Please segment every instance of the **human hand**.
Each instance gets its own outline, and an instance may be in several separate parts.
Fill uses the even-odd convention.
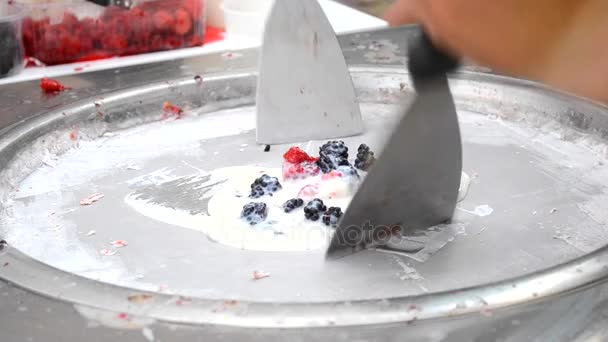
[[[493,0],[397,0],[384,16],[391,25],[421,23],[437,45],[456,55],[490,67],[500,72],[541,81],[577,94],[608,102],[608,44],[603,43],[608,35],[608,0]]]

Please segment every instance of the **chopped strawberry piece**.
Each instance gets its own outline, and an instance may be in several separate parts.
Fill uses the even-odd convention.
[[[44,93],[56,93],[69,89],[71,88],[66,87],[59,82],[55,80],[47,78],[42,78],[40,82],[40,87]]]
[[[138,7],[135,7],[131,9],[129,14],[134,18],[143,17],[145,12],[144,11],[143,9]]]
[[[262,271],[261,271],[255,270],[257,271],[253,271],[252,275],[252,279],[257,281],[265,278],[270,277],[270,273]]]
[[[69,12],[65,12],[63,18],[63,19],[61,24],[69,30],[73,28],[77,25],[79,21],[78,19],[73,13]]]
[[[111,51],[115,51],[119,52],[125,49],[129,46],[129,43],[127,37],[121,34],[117,33],[105,37],[103,41],[103,46],[106,50]]]
[[[283,155],[284,160],[291,163],[313,162],[317,160],[318,159],[309,155],[298,147],[293,146]]]
[[[164,10],[159,10],[161,11],[156,12],[153,17],[155,27],[160,30],[167,30],[172,29],[170,28],[174,26],[174,19],[172,15],[168,12]]]
[[[166,45],[174,49],[179,48],[183,45],[183,40],[181,37],[175,36],[168,36],[165,40]]]
[[[173,29],[176,34],[181,35],[185,35],[191,31],[192,27],[192,21],[190,15],[186,11],[182,9],[178,9],[175,13],[175,24]]]

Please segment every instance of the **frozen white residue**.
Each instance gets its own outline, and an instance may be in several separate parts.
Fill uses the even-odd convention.
[[[457,201],[459,202],[463,200],[466,196],[471,182],[471,178],[470,177],[467,173],[463,172],[461,174],[461,179],[459,187],[459,191]]]
[[[165,167],[144,175],[133,178],[127,181],[127,185],[136,186],[157,185],[176,180],[180,177],[174,174],[174,170],[169,168]]]
[[[400,266],[402,270],[399,274],[399,278],[402,280],[420,280],[424,279],[418,272],[416,269],[410,266],[406,263],[399,257],[395,255],[391,256],[395,262]]]
[[[250,106],[234,109],[205,114],[204,120],[196,117],[173,121],[169,124],[165,122],[157,122],[131,128],[123,131],[118,135],[107,138],[101,144],[99,140],[88,141],[84,140],[78,141],[78,148],[69,150],[62,155],[60,160],[54,161],[57,155],[49,152],[46,156],[47,163],[53,167],[44,166],[35,171],[22,182],[19,197],[27,197],[57,191],[90,182],[91,178],[100,175],[105,170],[109,173],[115,172],[116,165],[120,165],[131,170],[138,170],[142,165],[132,163],[135,159],[140,163],[148,159],[155,158],[161,154],[196,148],[200,148],[200,139],[210,139],[235,135],[255,129],[255,112]],[[170,170],[165,170],[165,177],[170,175]],[[155,179],[150,179],[151,184],[159,181]],[[61,179],[55,176],[61,174]],[[38,150],[45,150],[42,146]],[[231,122],[230,126],[225,124]]]
[[[153,332],[150,328],[146,326],[147,327],[142,328],[142,334],[147,340],[151,342],[155,341],[155,338]]]
[[[486,204],[482,205],[480,205],[475,207],[472,211],[461,208],[457,208],[460,210],[467,213],[482,217],[488,216],[492,214],[494,210],[493,208]]]
[[[130,164],[124,167],[126,168],[124,169],[128,170],[132,170],[137,171],[141,170],[141,167],[137,165],[133,164]]]
[[[467,235],[465,225],[461,223],[453,223],[449,224],[444,224],[429,228],[424,232],[424,236],[415,237],[416,241],[424,245],[422,249],[416,252],[404,252],[379,248],[378,251],[406,257],[421,263],[428,260],[442,248],[454,240],[457,235]]]
[[[488,216],[492,214],[494,210],[493,208],[488,205],[482,205],[475,207],[474,212],[475,215],[482,217]]]

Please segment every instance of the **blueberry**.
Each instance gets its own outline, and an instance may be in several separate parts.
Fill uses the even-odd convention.
[[[317,198],[311,201],[304,207],[304,211],[306,219],[313,221],[317,221],[320,217],[322,213],[326,212],[326,207],[323,202],[323,201]]]
[[[288,213],[302,206],[303,206],[304,202],[302,199],[298,198],[294,198],[285,202],[282,206],[286,214],[287,213]]]
[[[343,214],[341,208],[337,207],[331,207],[327,209],[327,211],[323,214],[322,219],[322,221],[325,225],[330,226],[336,226],[338,223]]]
[[[250,198],[258,198],[265,195],[270,195],[279,190],[283,188],[279,181],[277,177],[271,177],[265,174],[255,180],[251,185],[251,191]]]
[[[374,163],[376,159],[374,154],[369,147],[365,144],[361,144],[358,149],[357,156],[355,160],[355,167],[362,170],[368,170],[370,166]]]
[[[241,214],[241,218],[245,219],[249,224],[254,225],[264,221],[268,215],[268,208],[266,204],[262,202],[252,202],[245,205],[242,210]]]

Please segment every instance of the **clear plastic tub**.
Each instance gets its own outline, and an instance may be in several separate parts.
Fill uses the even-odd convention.
[[[24,13],[24,7],[3,1],[0,5],[0,78],[8,76],[17,73],[22,69],[24,57],[23,58],[22,33],[22,21]]]
[[[89,2],[72,0],[68,1],[40,3],[28,3],[29,15],[23,20],[23,39],[26,56],[35,58],[48,65],[94,60],[116,56],[121,56],[203,45],[205,29],[205,0],[156,0],[138,1],[130,8],[126,8],[114,6],[104,7]]]

